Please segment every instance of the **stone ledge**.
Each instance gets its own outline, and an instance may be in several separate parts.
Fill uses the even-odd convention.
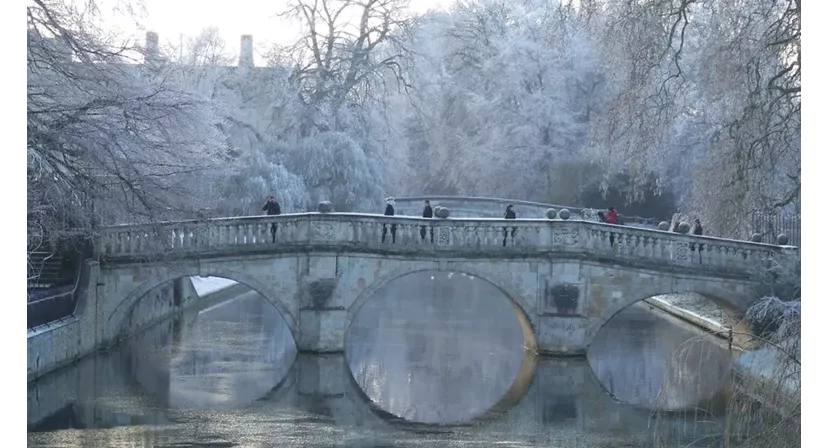
[[[693,277],[708,276],[720,279],[745,280],[752,276],[752,272],[745,269],[737,269],[725,270],[717,266],[671,264],[668,260],[624,258],[615,258],[582,250],[577,252],[568,252],[545,249],[528,251],[522,247],[499,249],[495,252],[465,251],[460,248],[446,248],[454,250],[399,250],[361,246],[325,245],[287,245],[275,245],[254,246],[251,250],[244,250],[245,246],[232,247],[231,250],[216,250],[208,252],[186,253],[178,253],[165,256],[130,256],[108,257],[101,260],[101,267],[122,267],[135,264],[162,263],[185,261],[202,262],[213,259],[227,261],[261,258],[296,256],[310,257],[325,254],[332,256],[351,255],[358,256],[370,255],[411,260],[427,259],[432,261],[438,254],[443,261],[490,260],[498,261],[531,260],[537,261],[578,260],[597,263],[603,266],[614,266],[650,270],[661,273],[685,274]]]

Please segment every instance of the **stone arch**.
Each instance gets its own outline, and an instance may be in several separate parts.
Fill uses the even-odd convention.
[[[619,299],[613,300],[611,304],[602,311],[599,317],[595,318],[587,331],[586,337],[588,349],[595,337],[604,325],[616,315],[633,304],[655,296],[671,294],[697,294],[717,305],[736,320],[740,319],[745,311],[742,304],[750,303],[750,289],[746,282],[732,281],[734,282],[703,278],[674,278],[666,285],[653,284],[637,289],[635,294],[622,295]]]
[[[104,339],[112,339],[118,337],[130,312],[146,294],[164,283],[183,277],[200,276],[205,277],[209,276],[225,278],[245,285],[260,294],[277,309],[285,320],[295,340],[298,335],[296,318],[290,311],[289,307],[279,299],[270,295],[270,289],[255,277],[241,272],[210,265],[203,265],[199,266],[178,266],[174,269],[164,267],[153,274],[150,278],[131,290],[128,294],[121,299],[106,319]]]
[[[524,340],[528,348],[537,351],[537,341],[535,329],[535,324],[532,319],[531,308],[523,297],[510,291],[488,278],[488,274],[483,273],[479,270],[460,264],[446,268],[435,262],[432,266],[412,268],[406,267],[389,271],[375,280],[363,290],[359,294],[347,307],[346,320],[343,328],[346,335],[349,330],[357,314],[362,307],[374,294],[377,290],[401,277],[419,272],[432,271],[444,272],[448,271],[468,274],[487,282],[505,295],[513,306],[524,335]]]

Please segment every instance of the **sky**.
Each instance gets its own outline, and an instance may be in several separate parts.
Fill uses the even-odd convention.
[[[293,27],[275,15],[286,9],[287,0],[143,0],[143,17],[136,23],[119,14],[111,14],[105,3],[112,3],[114,0],[98,0],[109,25],[122,32],[143,41],[146,31],[153,31],[159,34],[159,40],[162,46],[166,43],[178,43],[182,37],[198,35],[201,30],[210,27],[217,27],[229,50],[237,54],[241,35],[248,34],[253,36],[254,52],[259,53],[262,47],[275,43],[286,44],[294,42],[298,28]],[[414,13],[422,13],[432,9],[446,9],[453,4],[455,0],[411,0],[409,10]],[[77,3],[83,3],[87,0],[73,0]],[[256,57],[257,65],[261,58]]]

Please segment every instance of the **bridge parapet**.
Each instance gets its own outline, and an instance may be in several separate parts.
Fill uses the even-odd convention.
[[[420,255],[439,254],[464,257],[507,258],[534,256],[577,255],[629,262],[641,262],[706,270],[742,273],[766,266],[770,259],[785,252],[797,252],[798,248],[757,243],[576,220],[510,220],[486,218],[431,219],[360,214],[333,213],[329,214],[307,213],[276,216],[264,216],[161,223],[153,226],[136,225],[114,226],[104,229],[96,248],[97,254],[106,260],[139,261],[143,259],[195,258],[289,251],[321,250],[378,252],[389,255]],[[276,228],[275,244],[270,234],[273,224]]]

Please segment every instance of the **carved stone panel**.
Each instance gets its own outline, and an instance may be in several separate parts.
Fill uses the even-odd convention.
[[[446,227],[438,227],[438,238],[437,242],[439,246],[448,246],[450,243],[450,228]]]
[[[685,242],[673,242],[673,258],[674,262],[685,263],[690,262],[690,250],[689,243]]]
[[[335,230],[333,224],[329,223],[316,223],[313,228],[313,240],[322,240],[326,241],[333,240],[335,235]]]
[[[553,230],[552,237],[553,244],[558,245],[577,245],[579,237],[577,230],[566,228],[559,228]]]

